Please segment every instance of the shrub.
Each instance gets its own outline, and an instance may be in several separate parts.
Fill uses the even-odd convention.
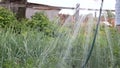
[[[3,28],[7,28],[11,26],[13,22],[14,23],[16,20],[16,19],[13,13],[9,10],[5,8],[1,7],[0,8],[0,27]]]
[[[49,20],[46,15],[42,12],[38,12],[36,13],[34,14],[36,15],[33,15],[31,20],[28,21],[26,25],[34,30],[40,31],[44,32],[45,35],[51,35],[49,36],[53,35],[54,27],[54,26]]]

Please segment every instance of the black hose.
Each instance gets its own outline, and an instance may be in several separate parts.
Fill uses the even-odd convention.
[[[93,50],[93,48],[95,44],[96,37],[98,32],[98,29],[101,17],[103,4],[103,0],[102,0],[100,9],[99,16],[97,23],[95,32],[93,40],[92,45],[89,52],[85,62],[83,66],[81,67],[84,68],[85,68],[85,67],[87,64],[89,60]]]

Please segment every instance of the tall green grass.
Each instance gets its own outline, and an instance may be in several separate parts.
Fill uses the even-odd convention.
[[[95,30],[95,26],[93,22],[92,17],[90,19],[87,23],[79,24],[80,23],[82,23],[82,21],[86,16],[81,17],[80,21],[78,24],[78,22],[70,24],[71,23],[67,22],[67,25],[62,26],[57,24],[56,22],[50,22],[46,16],[42,13],[36,13],[35,16],[33,16],[31,20],[25,20],[18,22],[13,15],[13,13],[11,18],[11,15],[10,14],[10,19],[5,17],[7,16],[5,13],[5,15],[3,13],[5,12],[10,13],[6,10],[4,9],[1,14],[3,14],[3,15],[0,15],[0,22],[4,23],[4,24],[5,27],[1,27],[0,25],[0,68],[81,68],[85,61],[90,48],[91,44],[93,40]],[[100,25],[94,49],[93,50],[92,54],[86,68],[120,68],[120,35],[115,28],[107,27],[109,26]],[[13,18],[15,19],[14,21],[10,20],[12,19]],[[73,26],[76,25],[76,23],[77,23],[77,26]],[[5,24],[6,23],[8,23],[10,24]],[[1,9],[0,7],[1,11],[3,8]]]
[[[25,33],[18,34],[10,32],[9,30],[5,32],[0,31],[0,67],[3,68],[58,68],[62,66],[62,67],[67,68],[80,68],[82,65],[85,59],[86,55],[87,54],[91,44],[93,35],[91,34],[90,36],[91,38],[87,45],[86,44],[86,37],[87,35],[83,28],[82,30],[73,43],[72,44],[71,42],[72,48],[69,55],[68,55],[66,59],[64,59],[64,63],[62,63],[62,57],[64,57],[65,50],[67,49],[69,42],[67,42],[70,40],[70,35],[69,34],[69,38],[64,32],[59,35],[60,36],[52,37],[46,36],[43,32],[33,31],[28,31]],[[114,67],[119,68],[120,66],[120,61],[119,63],[120,57],[120,38],[119,40],[120,36],[119,33],[117,33],[116,29],[111,28],[107,27],[109,29],[107,29],[110,35],[110,37],[109,35],[110,40],[108,40],[105,32],[105,28],[103,26],[99,31],[96,42],[92,55],[88,64],[88,68],[90,67],[91,68],[112,68]],[[87,47],[87,48],[85,47],[86,45]],[[94,33],[94,28],[93,31]],[[67,41],[65,40],[69,40]],[[112,53],[111,51],[112,49]]]

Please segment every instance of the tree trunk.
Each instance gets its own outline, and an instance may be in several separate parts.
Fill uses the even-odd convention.
[[[17,9],[16,16],[18,20],[20,20],[27,17],[26,16],[25,13],[26,15],[26,7],[25,6],[23,7],[19,7],[15,9]],[[13,3],[14,1],[19,3],[20,4],[26,4],[27,1],[25,0],[11,0]]]
[[[26,18],[26,14],[25,16],[26,12],[26,7],[18,7],[18,9],[16,15],[17,19],[20,20],[24,18]]]
[[[26,17],[26,7],[10,7],[10,10],[15,14],[17,19],[20,20]]]
[[[120,33],[120,0],[116,0],[115,11],[116,15],[115,19],[117,28]]]

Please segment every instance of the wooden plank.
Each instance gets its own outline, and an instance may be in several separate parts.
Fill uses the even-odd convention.
[[[100,11],[100,9],[91,9],[87,8],[89,9],[84,8],[80,8],[80,10],[84,10],[95,11]],[[103,11],[107,11],[110,9],[103,9]],[[110,11],[114,12],[116,10],[110,10]]]
[[[67,7],[53,6],[41,4],[30,3],[22,4],[17,3],[13,2],[10,3],[0,2],[0,6],[7,6],[5,5],[9,6],[8,5],[12,7],[27,7],[37,9],[42,9],[45,10],[43,9],[48,10],[46,9],[50,10],[54,9],[58,10],[63,9],[76,9],[73,7]],[[95,9],[85,8],[80,8],[80,10],[84,10],[95,11],[99,11],[99,9]],[[103,9],[103,11],[109,11],[104,9]],[[115,12],[115,10],[110,10],[113,12]],[[41,8],[41,7],[42,7],[43,8]]]
[[[0,6],[4,6],[17,7],[27,7],[25,6],[27,5],[23,4],[11,3],[0,3]]]
[[[40,6],[53,8],[57,9],[55,8],[62,9],[74,9],[74,7],[63,7],[57,6],[53,6],[42,4],[29,3],[27,3],[27,7],[40,7]]]

